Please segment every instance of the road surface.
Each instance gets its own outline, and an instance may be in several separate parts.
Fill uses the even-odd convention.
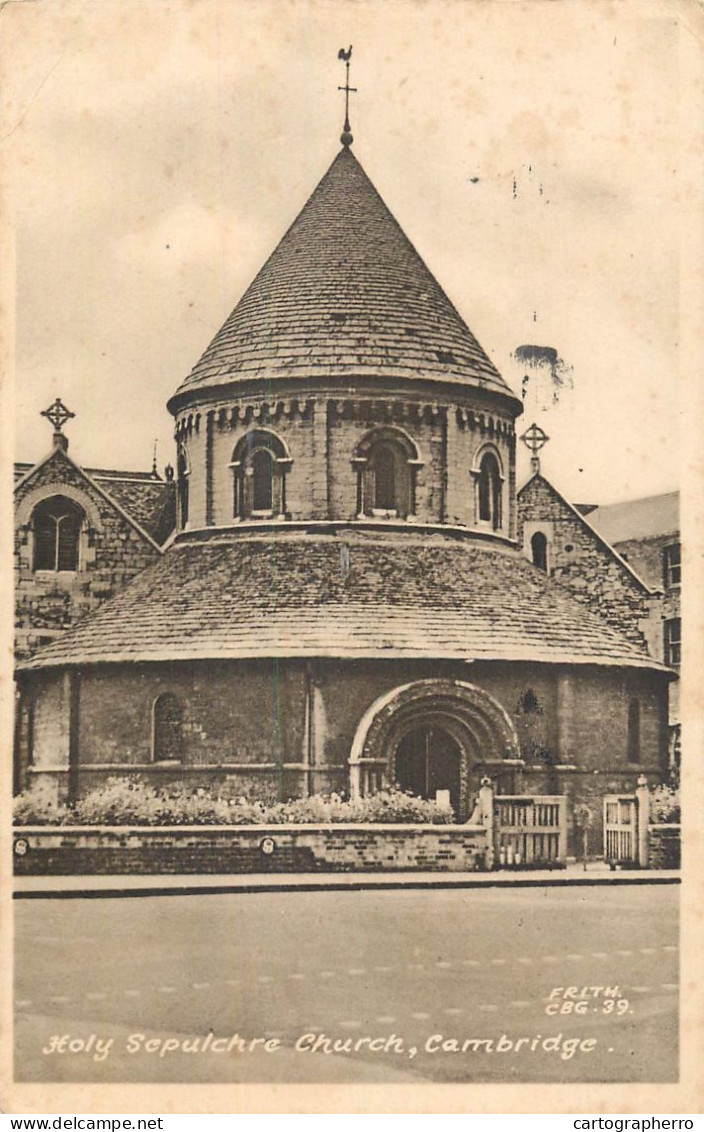
[[[21,1081],[472,1082],[660,1082],[677,1080],[678,886],[285,892],[16,901],[16,1078]]]

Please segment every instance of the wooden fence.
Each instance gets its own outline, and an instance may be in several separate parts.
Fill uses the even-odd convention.
[[[567,846],[567,797],[562,795],[521,796],[517,795],[496,795],[493,801],[493,817],[495,856],[496,864],[500,867],[551,868],[562,867],[566,864]]]
[[[634,794],[619,794],[605,795],[603,801],[604,861],[612,867],[623,866],[632,866],[648,867],[649,791],[645,776],[639,776],[637,789]]]

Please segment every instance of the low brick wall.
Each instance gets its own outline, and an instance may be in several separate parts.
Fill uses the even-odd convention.
[[[681,826],[677,824],[648,825],[648,864],[650,868],[677,869],[681,864]]]
[[[485,868],[488,842],[486,828],[475,825],[331,825],[213,827],[209,826],[139,827],[34,826],[14,829],[14,866],[16,875],[157,874],[205,874],[427,870],[471,871]]]

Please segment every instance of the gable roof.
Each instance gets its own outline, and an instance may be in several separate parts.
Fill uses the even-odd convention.
[[[680,529],[679,500],[679,491],[596,507],[589,515],[589,522],[608,542],[613,543],[664,536],[677,535]]]
[[[145,472],[116,469],[104,469],[82,468],[93,480],[99,480],[159,483],[163,484],[164,482],[156,471]],[[38,465],[28,462],[15,461],[14,466],[14,479],[16,483],[23,478]],[[44,457],[39,463],[44,464],[49,457]]]
[[[575,505],[571,504],[541,472],[536,472],[522,485],[517,494],[519,501],[522,494],[527,490],[529,486],[538,481],[548,489],[553,495],[573,516],[585,529],[634,581],[644,594],[651,595],[659,591],[649,586],[625,558],[621,556],[618,552],[592,524],[593,512],[589,512],[589,520]]]
[[[116,509],[122,516],[142,537],[159,550],[171,533],[175,524],[175,502],[173,485],[161,480],[155,473],[124,472],[101,469],[91,470],[83,468],[74,461],[64,449],[56,447],[35,465],[15,463],[15,494],[29,483],[40,470],[53,460],[64,460],[82,478]],[[60,490],[60,480],[56,488]]]
[[[354,155],[343,147],[298,216],[168,405],[173,413],[195,392],[245,381],[282,378],[318,382],[370,377],[377,383],[385,377],[467,384],[507,396],[520,413],[518,401],[393,217]]]
[[[161,546],[173,532],[176,524],[175,485],[157,478],[143,479],[129,478],[91,477],[104,488],[107,494],[130,516]]]
[[[80,664],[294,656],[501,660],[626,666],[664,670],[644,649],[630,643],[525,559],[517,549],[475,539],[455,540],[381,534],[373,540],[347,528],[338,532],[220,533],[204,541],[182,536],[157,560],[103,606],[20,667],[29,669]]]

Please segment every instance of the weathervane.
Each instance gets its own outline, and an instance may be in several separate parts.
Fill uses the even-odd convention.
[[[340,49],[338,53],[338,59],[343,60],[346,66],[346,83],[344,87],[339,86],[337,90],[345,92],[345,119],[343,131],[340,139],[344,147],[348,148],[353,142],[349,119],[349,94],[357,92],[357,88],[353,88],[349,86],[350,68],[350,61],[352,53],[352,44],[348,50]]]
[[[47,418],[54,427],[54,434],[53,436],[54,446],[61,448],[65,451],[68,447],[68,441],[62,431],[62,427],[69,419],[74,418],[76,414],[68,409],[58,396],[53,404],[46,410],[42,411],[40,415]]]
[[[540,470],[540,461],[538,453],[550,439],[546,433],[537,423],[533,422],[529,428],[519,437],[522,441],[531,452],[531,471],[535,474],[539,474]]]

